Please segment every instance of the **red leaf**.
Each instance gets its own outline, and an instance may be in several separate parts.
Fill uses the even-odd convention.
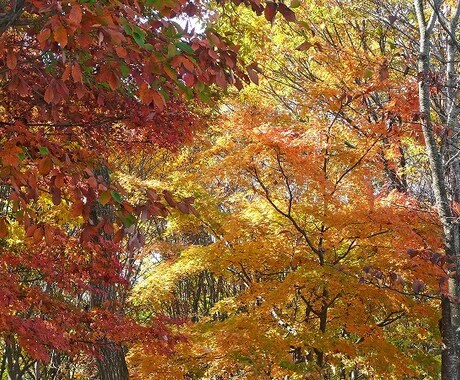
[[[61,201],[61,192],[58,188],[54,187],[51,189],[52,201],[54,205],[59,205]]]
[[[251,65],[247,67],[247,72],[251,81],[257,85],[259,84],[259,82],[258,75],[256,71],[252,65]]]
[[[277,11],[278,7],[278,5],[272,1],[267,1],[264,11],[264,15],[266,19],[270,22],[272,22],[273,21]]]
[[[195,83],[195,78],[193,74],[189,73],[186,73],[183,75],[183,79],[185,83],[188,87],[192,87]]]
[[[310,42],[306,41],[300,45],[296,48],[296,50],[301,51],[305,51],[309,49],[309,48],[313,46]]]
[[[190,197],[185,198],[182,200],[185,204],[190,205],[194,203],[195,199],[195,197],[194,196],[190,196]]]
[[[421,280],[417,279],[413,282],[412,287],[413,291],[417,294],[421,292],[425,287],[425,283]]]
[[[295,22],[296,20],[296,16],[294,12],[284,4],[282,3],[280,3],[278,7],[279,12],[281,13],[286,20],[286,21],[291,22]]]
[[[178,202],[176,205],[178,209],[182,212],[186,214],[188,214],[190,213],[189,206],[186,204],[182,202]]]
[[[165,199],[170,206],[175,207],[176,205],[176,203],[174,199],[173,198],[172,194],[168,190],[164,190],[163,193]]]
[[[33,234],[32,238],[34,243],[40,243],[42,241],[43,237],[43,229],[39,227],[40,228],[36,228],[35,232]]]
[[[114,243],[119,243],[122,239],[124,234],[122,229],[119,229],[115,234],[113,238]]]
[[[158,201],[159,200],[159,196],[158,195],[155,191],[151,189],[147,189],[146,191],[147,195],[148,196],[150,200],[154,201]]]
[[[103,229],[106,234],[108,235],[112,235],[114,232],[113,224],[108,222],[107,221],[104,225]]]
[[[192,205],[188,205],[189,210],[194,216],[199,217],[199,213],[198,212]]]
[[[90,176],[92,177],[89,177],[88,181],[88,185],[93,188],[96,189],[98,185],[96,178],[94,176]]]

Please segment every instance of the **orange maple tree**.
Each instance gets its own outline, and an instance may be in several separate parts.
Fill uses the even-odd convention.
[[[315,9],[316,1],[302,10],[310,17],[317,11],[316,23],[304,21],[287,32],[285,24],[264,29],[258,21],[229,17],[227,28],[246,26],[248,35],[266,38],[266,44],[254,53],[264,70],[259,89],[250,89],[221,107],[225,110],[205,139],[201,151],[193,147],[178,158],[179,171],[169,177],[188,195],[195,195],[201,219],[195,223],[181,219],[170,225],[170,241],[163,241],[156,247],[165,257],[140,289],[141,299],[156,312],[189,317],[192,323],[182,330],[190,340],[179,345],[175,354],[163,360],[146,353],[140,345],[133,348],[130,360],[135,374],[140,379],[174,373],[175,377],[268,379],[273,378],[311,379],[368,378],[437,378],[442,347],[438,328],[440,299],[445,292],[448,266],[442,252],[440,228],[428,202],[420,172],[426,162],[423,151],[418,115],[415,79],[400,69],[405,63],[396,49],[392,54],[381,35],[391,40],[391,32],[349,21],[332,21]],[[191,174],[184,178],[179,165],[186,165]],[[248,43],[244,33],[240,41]]]

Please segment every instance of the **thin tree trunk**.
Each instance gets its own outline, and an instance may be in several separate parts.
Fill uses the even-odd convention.
[[[8,376],[8,380],[22,380],[22,372],[19,363],[19,356],[18,347],[13,337],[9,337],[5,343],[5,352],[7,368]]]
[[[433,192],[435,197],[438,215],[443,228],[445,251],[448,263],[452,265],[449,275],[448,284],[448,292],[442,298],[442,310],[441,333],[443,341],[442,364],[442,371],[441,376],[443,380],[460,380],[460,371],[459,355],[460,349],[460,312],[458,299],[459,287],[456,268],[460,268],[459,253],[458,226],[453,216],[449,203],[442,157],[435,138],[431,117],[430,84],[431,69],[430,60],[430,40],[432,31],[436,22],[439,5],[439,0],[435,0],[433,14],[429,21],[425,20],[422,0],[414,0],[420,36],[420,46],[418,64],[419,105],[422,129],[431,170]]]

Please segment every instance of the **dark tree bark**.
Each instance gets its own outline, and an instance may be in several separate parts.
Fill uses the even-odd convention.
[[[129,375],[125,357],[125,349],[123,345],[106,338],[104,338],[98,341],[97,351],[98,355],[96,359],[98,371],[98,378],[101,380],[129,380]],[[107,284],[96,282],[93,285],[94,289],[91,295],[91,308],[104,307],[107,301],[110,306],[117,298],[117,291],[114,284]],[[97,225],[101,219],[106,218],[113,220],[113,207],[110,205],[103,205],[98,202],[91,212],[90,218],[93,225]],[[98,176],[102,176],[107,185],[110,183],[110,177],[108,167],[102,166],[94,173]],[[101,236],[107,240],[111,240],[112,236],[107,235],[104,231],[100,231]],[[114,253],[106,252],[107,256]]]

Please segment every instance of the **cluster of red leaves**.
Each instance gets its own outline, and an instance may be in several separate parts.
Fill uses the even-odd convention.
[[[203,4],[180,0],[148,1],[88,1],[26,0],[22,2],[9,1],[0,16],[0,185],[4,191],[1,198],[0,239],[11,237],[10,225],[20,225],[25,237],[21,244],[0,240],[0,334],[7,340],[13,338],[35,358],[46,360],[49,348],[75,353],[82,349],[93,350],[102,337],[122,341],[143,337],[166,347],[172,343],[164,320],[154,324],[149,331],[117,313],[117,306],[87,309],[84,304],[85,295],[109,284],[124,286],[126,282],[118,255],[123,249],[134,250],[142,244],[143,237],[132,228],[138,218],[143,220],[156,216],[166,216],[170,206],[187,213],[195,213],[191,199],[176,201],[168,190],[161,194],[146,188],[144,201],[134,205],[123,199],[123,188],[98,173],[98,168],[110,166],[107,159],[112,153],[130,154],[139,143],[173,147],[181,144],[196,127],[198,122],[187,106],[187,98],[206,98],[208,84],[243,86],[244,81],[254,80],[254,70],[244,73],[237,59],[237,48],[228,44],[222,36],[211,30],[202,35],[182,29],[173,19],[182,15],[195,16],[203,12]],[[75,220],[70,228],[65,222],[50,220],[40,204],[46,197],[52,201],[49,207],[64,207]],[[92,214],[95,207],[110,207],[114,212],[95,218]],[[260,14],[264,8],[258,0],[249,0],[248,4]],[[129,332],[130,337],[113,335],[117,331]],[[127,248],[122,246],[128,240]]]

